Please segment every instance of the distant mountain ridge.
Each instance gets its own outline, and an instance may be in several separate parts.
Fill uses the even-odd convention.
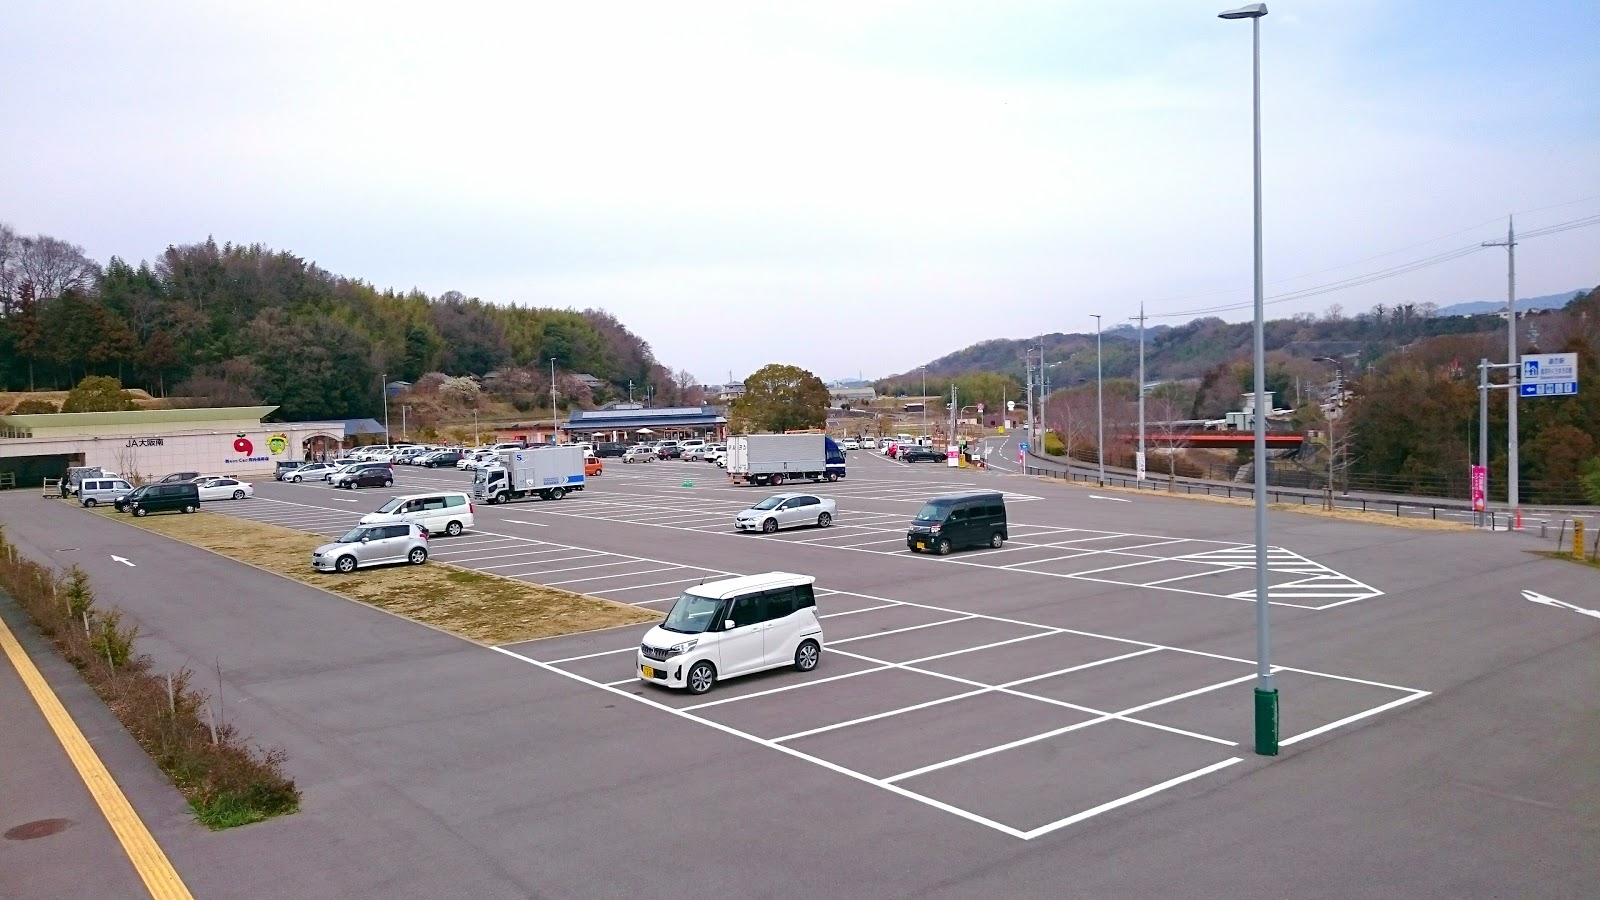
[[[1573,299],[1588,292],[1586,288],[1561,293],[1528,298],[1520,298],[1517,302],[1518,311],[1558,309],[1564,307]],[[1435,314],[1442,316],[1465,316],[1501,312],[1507,306],[1504,300],[1462,302],[1441,308]]]

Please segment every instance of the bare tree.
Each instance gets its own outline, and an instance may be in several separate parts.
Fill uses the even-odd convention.
[[[1165,457],[1169,478],[1169,491],[1175,490],[1176,461],[1179,453],[1190,445],[1187,435],[1177,429],[1176,422],[1181,418],[1188,405],[1172,395],[1147,397],[1147,411],[1155,428],[1147,435],[1147,444],[1158,455]]]
[[[686,405],[699,405],[705,401],[705,392],[695,375],[684,369],[679,369],[674,376],[674,380],[678,388],[680,396],[680,402]]]
[[[82,248],[51,237],[41,235],[20,238],[16,264],[18,281],[31,284],[36,298],[42,301],[53,299],[68,289],[80,289],[89,285],[99,273],[99,266],[85,254]]]
[[[1053,393],[1046,411],[1045,427],[1060,438],[1064,446],[1066,456],[1072,458],[1075,452],[1095,443],[1096,419],[1092,389],[1090,391],[1078,390]]]
[[[13,305],[16,301],[19,278],[17,258],[20,248],[20,238],[12,227],[0,222],[0,319],[13,313]]]

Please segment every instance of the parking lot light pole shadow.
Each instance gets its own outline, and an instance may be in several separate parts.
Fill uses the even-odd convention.
[[[1258,675],[1255,690],[1255,750],[1260,755],[1277,755],[1279,748],[1279,700],[1273,679],[1270,661],[1269,607],[1267,586],[1266,503],[1266,420],[1269,410],[1265,388],[1263,243],[1262,238],[1262,182],[1260,102],[1260,19],[1268,13],[1265,3],[1254,3],[1218,14],[1223,19],[1251,19],[1253,39],[1254,239],[1254,410],[1253,414],[1254,444],[1255,589]]]

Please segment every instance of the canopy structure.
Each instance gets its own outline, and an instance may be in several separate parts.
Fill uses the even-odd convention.
[[[647,427],[642,428],[634,429],[634,433],[644,435],[649,435],[654,434],[653,430]]]

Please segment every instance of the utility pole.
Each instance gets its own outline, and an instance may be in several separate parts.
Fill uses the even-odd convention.
[[[1503,246],[1507,249],[1508,259],[1508,395],[1508,473],[1507,478],[1508,508],[1516,523],[1520,525],[1519,478],[1518,399],[1520,391],[1520,364],[1517,338],[1515,289],[1514,222],[1513,217],[1508,217],[1508,228],[1506,240],[1502,242],[1485,242],[1481,245],[1487,247]]]
[[[921,396],[922,400],[921,421],[921,430],[924,436],[928,436],[931,442],[931,434],[928,430],[926,413],[927,409],[928,397],[926,389],[926,366],[921,366],[922,386]]]
[[[1047,415],[1046,411],[1048,391],[1048,369],[1045,359],[1045,349],[1041,335],[1039,347],[1040,363],[1039,372],[1040,404],[1039,418],[1041,435],[1039,439],[1041,450],[1043,446],[1042,433],[1047,430]]]
[[[552,432],[551,443],[559,443],[559,432],[557,418],[557,410],[556,406],[557,398],[556,392],[555,369],[556,358],[551,358],[551,391],[552,413]]]
[[[1145,402],[1146,386],[1144,326],[1146,318],[1142,301],[1139,314],[1136,318],[1138,325],[1139,354],[1138,359],[1138,442],[1136,458],[1136,478],[1144,481],[1146,468],[1145,441]]]
[[[1032,366],[1032,348],[1027,348],[1024,353],[1025,369],[1025,378],[1027,394],[1026,405],[1027,425],[1026,433],[1030,451],[1032,444],[1036,439],[1034,425],[1033,404],[1034,384]],[[1028,475],[1027,452],[1023,452],[1021,460],[1022,474]]]
[[[630,405],[633,403],[633,381],[631,378],[628,382],[628,401]]]
[[[387,378],[386,373],[381,373],[380,378],[380,388],[384,406],[384,420],[385,442],[392,445],[392,436],[389,431],[389,412]]]

